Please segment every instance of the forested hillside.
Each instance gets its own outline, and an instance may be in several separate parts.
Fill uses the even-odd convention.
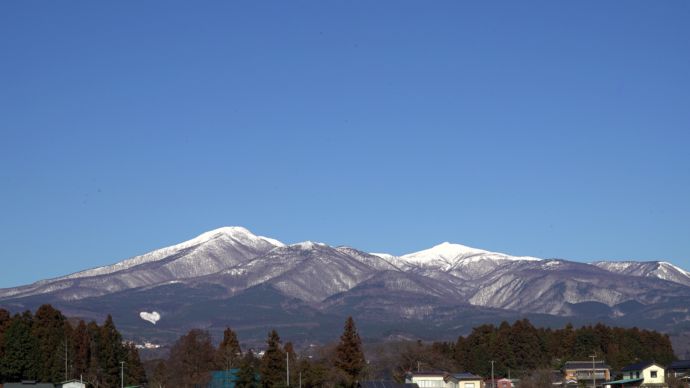
[[[387,371],[399,377],[405,370],[432,369],[455,371],[467,371],[484,376],[490,375],[492,359],[494,363],[494,373],[499,376],[507,376],[510,370],[513,376],[520,376],[539,369],[560,369],[566,361],[579,360],[590,360],[589,356],[596,355],[597,360],[604,360],[615,370],[640,360],[653,360],[665,366],[676,358],[668,335],[654,331],[631,328],[612,327],[600,324],[575,328],[570,324],[561,329],[535,328],[527,319],[512,323],[504,322],[497,327],[493,325],[484,325],[474,328],[468,336],[459,338],[454,342],[387,344],[378,345],[371,353],[381,359],[374,362],[382,367],[378,374]]]
[[[33,314],[29,311],[11,316],[5,309],[0,309],[0,382],[14,382],[27,379],[53,383],[65,381],[74,378],[81,378],[95,387],[120,387],[121,362],[124,362],[124,381],[126,385],[138,385],[146,382],[146,376],[137,350],[133,344],[124,343],[110,315],[101,326],[93,321],[87,323],[83,321],[71,322],[59,311],[48,305],[43,305]]]

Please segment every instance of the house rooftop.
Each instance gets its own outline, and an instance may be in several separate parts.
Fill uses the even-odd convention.
[[[468,372],[462,372],[460,373],[455,373],[451,375],[454,378],[458,380],[482,380],[482,377],[473,374]]]
[[[32,380],[24,380],[24,381],[12,383],[6,383],[2,386],[5,388],[21,388],[25,387],[40,388],[54,388],[54,385],[50,383],[43,383]]]
[[[658,365],[653,361],[644,361],[628,365],[622,368],[621,371],[625,372],[626,371],[636,371],[644,369],[650,366],[655,364]]]
[[[448,375],[448,373],[444,371],[436,370],[434,370],[429,371],[415,371],[409,372],[410,375],[415,376],[443,376]]]
[[[674,370],[690,369],[690,360],[676,360],[678,361],[673,361],[668,367],[667,369]]]
[[[593,365],[592,361],[567,361],[564,366],[564,369],[568,370],[569,369],[587,369],[591,370]],[[603,361],[594,361],[594,369],[610,369],[609,365],[608,365]]]
[[[606,384],[610,385],[617,384],[629,384],[641,382],[645,379],[639,378],[635,378],[637,379],[626,379],[611,381],[607,382]]]
[[[399,383],[392,381],[363,381],[358,383],[358,387],[363,388],[418,388],[418,385],[415,383]]]

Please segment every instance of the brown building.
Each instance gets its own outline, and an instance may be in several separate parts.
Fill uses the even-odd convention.
[[[605,382],[610,380],[610,367],[603,361],[595,361],[594,363],[591,361],[567,361],[563,369],[565,382],[573,381],[579,383],[584,381],[585,383],[589,384],[594,380],[597,387],[603,387]]]

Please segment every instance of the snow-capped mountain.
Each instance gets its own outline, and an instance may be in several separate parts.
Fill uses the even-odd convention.
[[[460,330],[468,324],[533,314],[553,320],[565,317],[570,320],[585,319],[612,320],[642,325],[671,324],[690,327],[690,273],[666,262],[615,262],[601,261],[590,264],[570,261],[508,255],[446,242],[424,250],[400,256],[378,253],[368,253],[349,247],[335,247],[310,241],[287,245],[275,239],[256,235],[242,227],[226,227],[204,233],[193,239],[116,263],[24,286],[0,290],[0,307],[18,311],[49,302],[75,316],[98,317],[111,313],[123,323],[126,332],[150,336],[179,333],[192,326],[220,329],[229,324],[261,332],[268,325],[283,324],[296,330],[338,321],[342,315],[354,315],[387,332],[412,328],[422,333],[436,325]]]
[[[627,275],[656,278],[670,281],[690,286],[690,272],[684,270],[670,263],[663,261],[637,262],[631,261],[623,261],[619,262],[611,261],[598,261],[591,264],[611,272]]]
[[[392,261],[398,263],[403,269],[420,273],[430,270],[440,271],[451,274],[465,280],[477,279],[483,276],[499,267],[515,262],[539,261],[540,259],[529,257],[516,257],[501,253],[497,253],[469,247],[462,245],[445,242],[431,248],[417,252],[404,255]]]
[[[204,233],[193,239],[168,247],[160,249],[107,266],[95,268],[53,279],[43,280],[27,286],[0,290],[0,299],[23,297],[39,294],[52,294],[66,300],[73,300],[102,295],[123,290],[208,275],[247,261],[284,244],[276,240],[261,236],[256,236],[243,227],[224,227]]]

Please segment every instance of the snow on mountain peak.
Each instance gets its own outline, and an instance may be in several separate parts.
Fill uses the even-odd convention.
[[[426,264],[440,260],[445,262],[452,261],[466,257],[481,254],[490,253],[487,251],[469,247],[459,244],[455,244],[448,242],[444,242],[428,249],[404,255],[400,257],[403,261],[407,261],[419,264]]]
[[[492,252],[459,244],[444,242],[428,249],[401,256],[399,260],[408,265],[439,268],[445,271],[462,267],[471,266],[475,266],[479,263],[490,261],[496,263],[506,261],[540,261],[541,259],[530,257],[518,257],[500,253]],[[479,266],[488,268],[487,264]],[[488,266],[492,267],[496,264],[491,264]]]
[[[226,226],[209,231],[202,234],[190,241],[202,242],[207,241],[221,234],[237,239],[244,242],[262,240],[278,247],[285,246],[285,244],[275,239],[270,238],[253,234],[252,232],[245,228],[240,226]]]
[[[690,272],[686,271],[683,269],[669,262],[664,261],[660,261],[662,262],[659,262],[660,266],[667,267],[669,267],[689,277],[690,277]]]
[[[112,273],[128,269],[137,265],[160,260],[184,249],[208,242],[219,237],[225,236],[246,246],[257,247],[268,244],[278,247],[286,246],[281,242],[271,238],[255,235],[247,229],[243,227],[233,226],[219,228],[203,233],[196,237],[178,244],[156,250],[142,255],[136,256],[114,264],[90,269],[54,279],[50,279],[50,281],[56,280],[87,277]]]
[[[301,242],[289,245],[289,247],[292,247],[305,250],[313,249],[317,247],[325,247],[328,245],[326,244],[317,242],[309,241],[303,241],[305,242]]]
[[[488,253],[490,252],[480,249],[474,248],[459,244],[447,242],[443,242],[427,250],[427,251],[434,252],[440,256],[449,257],[456,257],[462,255],[471,255],[483,253]]]

